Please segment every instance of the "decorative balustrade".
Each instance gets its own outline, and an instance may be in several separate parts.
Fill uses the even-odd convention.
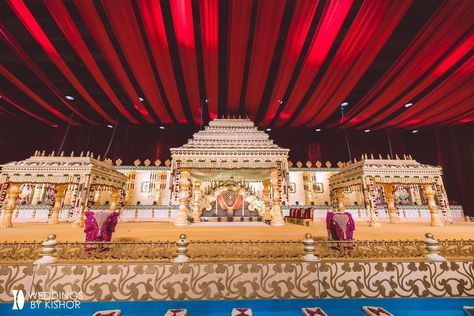
[[[304,251],[308,241],[250,241],[234,240],[230,241],[214,240],[190,241],[187,247],[187,254],[192,262],[241,261],[301,261],[308,253]],[[177,245],[175,241],[146,242],[138,242],[98,242],[94,243],[76,242],[57,242],[55,255],[60,262],[112,261],[171,262],[177,254]],[[314,241],[314,253],[321,261],[343,261],[412,260],[416,261],[425,260],[428,253],[426,240],[397,240],[379,241],[358,240],[354,241]],[[32,262],[40,257],[42,246],[40,242],[5,242],[0,244],[0,262]],[[448,259],[474,259],[474,240],[440,240],[436,251],[439,255]]]

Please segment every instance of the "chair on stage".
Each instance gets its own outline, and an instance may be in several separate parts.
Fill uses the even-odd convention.
[[[334,212],[330,211],[332,212],[328,212],[326,219],[326,224],[328,232],[329,238],[330,240],[343,241],[348,241],[353,240],[353,233],[355,229],[355,224],[354,220],[352,216],[349,212]]]
[[[85,227],[84,232],[86,233],[85,240],[86,242],[90,242],[111,241],[112,235],[115,230],[119,216],[118,212],[112,212],[104,210],[94,212],[90,211],[85,212]]]

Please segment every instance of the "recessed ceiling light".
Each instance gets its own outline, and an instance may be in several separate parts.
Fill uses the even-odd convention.
[[[139,99],[142,103],[144,100],[144,98],[140,97],[139,98]]]
[[[113,128],[114,126],[110,124],[106,125],[108,128]]]
[[[418,133],[418,130],[412,130],[412,133]]]
[[[72,101],[76,99],[72,96],[68,95],[65,96],[66,99]]]
[[[266,131],[271,131],[271,128],[266,128]]]
[[[348,102],[344,102],[340,104],[342,105],[340,106],[344,107],[350,104]]]
[[[363,131],[365,132],[363,133],[368,133],[372,130],[369,129],[367,129]]]
[[[316,128],[315,131],[317,132],[319,132],[323,129],[319,128]]]
[[[412,106],[414,104],[412,103],[407,103],[403,106],[406,108],[408,108]]]
[[[166,128],[163,126],[158,127],[163,130]]]

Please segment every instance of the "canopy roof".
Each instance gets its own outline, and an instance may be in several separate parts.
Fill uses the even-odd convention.
[[[0,117],[29,116],[50,125],[69,124],[112,124],[116,122],[170,124],[192,123],[198,125],[207,120],[224,115],[246,114],[260,126],[305,126],[310,127],[341,126],[361,129],[416,128],[474,121],[473,105],[473,59],[471,55],[474,2],[467,0],[396,0],[325,0],[279,0],[231,1],[199,0],[146,1],[112,0],[42,1],[4,0],[0,12],[1,45],[0,54]],[[340,105],[349,102],[345,110],[345,118],[341,120]]]
[[[363,184],[364,178],[372,178],[375,183],[414,184],[431,184],[440,182],[442,175],[442,168],[420,163],[410,157],[405,156],[404,159],[373,159],[365,157],[362,160],[345,164],[341,169],[341,171],[333,175],[329,178],[330,186],[334,189]]]
[[[122,188],[128,179],[125,175],[117,171],[110,161],[102,161],[88,156],[84,157],[70,156],[72,157],[56,156],[53,155],[45,156],[38,153],[25,160],[12,162],[3,165],[0,175],[0,182],[29,183],[45,183],[58,184],[79,183],[80,179],[84,180],[86,176],[90,176],[90,185],[103,185],[113,187]]]
[[[287,169],[289,149],[285,149],[278,146],[269,139],[269,135],[262,131],[258,130],[250,119],[213,119],[205,129],[195,133],[188,143],[178,148],[171,148],[172,160],[173,167],[200,169],[270,169],[274,168],[283,169]]]

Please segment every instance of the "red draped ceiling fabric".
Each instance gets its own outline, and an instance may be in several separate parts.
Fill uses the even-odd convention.
[[[303,0],[301,1],[297,1],[291,24],[288,33],[288,38],[281,57],[282,61],[279,68],[270,102],[267,109],[267,114],[263,119],[261,123],[267,126],[276,114],[277,110],[281,103],[289,83],[302,49],[315,14],[318,5],[318,1],[308,0]]]
[[[186,88],[190,104],[189,103],[194,122],[200,124],[201,122],[201,103],[199,91],[199,83],[197,69],[196,52],[195,35],[192,11],[192,4],[191,0],[171,0],[170,3],[171,13],[174,25],[174,28],[178,45],[179,55],[181,62]]]
[[[253,38],[252,55],[248,77],[247,88],[245,102],[245,113],[254,119],[258,110],[270,67],[280,28],[286,1],[287,0],[274,0],[272,1],[259,1],[258,4],[256,20]]]
[[[219,20],[218,15],[218,0],[209,0],[207,1],[199,1],[200,14],[201,32],[204,65],[204,69],[207,97],[207,103],[208,105],[210,118],[213,119],[218,116],[218,104],[219,100],[218,95],[218,36],[219,36],[218,25]]]
[[[31,13],[22,0],[8,0],[8,3],[17,16],[26,28],[31,34],[61,72],[89,104],[105,119],[110,123],[114,123],[116,121],[108,114],[107,114],[88,92],[79,81],[67,65]]]
[[[182,123],[188,122],[185,118],[173,69],[172,61],[169,50],[169,46],[164,23],[160,1],[148,0],[138,0],[137,4],[143,23],[153,57],[155,63],[168,99],[175,112],[177,122]]]
[[[69,118],[55,108],[50,105],[41,98],[33,91],[24,84],[16,77],[10,72],[2,65],[0,65],[0,74],[1,74],[21,90],[27,95],[47,110],[65,122],[69,122]],[[74,125],[77,125],[77,121],[73,121]],[[4,91],[2,95],[5,95]]]
[[[139,97],[123,67],[108,36],[94,5],[91,1],[76,0],[75,3],[76,7],[87,27],[95,43],[105,57],[105,59],[122,88],[129,98],[135,109],[144,117],[147,122],[151,123],[155,122],[146,109],[139,101]]]
[[[299,125],[315,126],[324,122],[344,101],[371,64],[411,5],[412,0],[394,1],[367,0],[365,1],[351,27],[333,59],[321,81],[307,102],[311,106],[298,114],[292,125]]]
[[[349,126],[360,123],[360,128],[368,127],[391,115],[413,99],[442,76],[454,65],[467,55],[472,48],[473,40],[472,34],[469,35],[470,21],[474,12],[471,4],[464,1],[447,1],[424,26],[423,28],[399,58],[376,85],[372,89],[350,112],[346,120]],[[395,119],[380,126],[382,127],[395,126],[412,114],[427,110],[417,103],[415,107],[411,108]],[[442,58],[462,37],[466,37],[453,52]],[[431,68],[438,63],[437,68]]]
[[[86,66],[91,74],[105,93],[122,115],[126,117],[131,123],[139,123],[127,110],[118,98],[103,75],[77,28],[71,18],[65,6],[62,2],[55,0],[47,0],[45,3],[52,16],[63,33],[71,46]]]
[[[145,96],[147,102],[149,102],[155,113],[163,123],[171,123],[172,120],[164,104],[160,94],[157,82],[153,73],[152,66],[148,57],[138,23],[134,15],[129,13],[134,11],[132,4],[129,0],[103,0],[102,3],[109,21],[116,36],[122,51],[129,65]],[[180,108],[178,107],[172,109],[176,110]]]
[[[321,20],[318,25],[302,68],[295,85],[295,88],[290,95],[288,100],[284,100],[284,108],[276,123],[277,127],[283,125],[291,118],[310,87],[311,84],[316,77],[336,38],[352,5],[352,0],[335,0],[326,3]],[[264,123],[269,123],[274,117],[275,113],[271,113],[275,110],[270,106],[265,119]],[[281,95],[277,100],[281,100]],[[274,98],[272,101],[274,105]]]
[[[91,120],[85,116],[67,101],[64,96],[51,80],[29,56],[6,30],[3,24],[2,25],[0,21],[0,33],[1,37],[4,41],[15,53],[29,68],[53,93],[56,97],[60,99],[62,103],[74,113],[78,117],[91,124],[97,124],[92,120]],[[73,119],[72,122],[76,122]]]
[[[247,45],[251,19],[253,0],[230,0],[229,18],[228,47],[228,86],[227,84],[228,94],[227,100],[229,113],[238,113],[240,104],[240,96],[246,59]]]

